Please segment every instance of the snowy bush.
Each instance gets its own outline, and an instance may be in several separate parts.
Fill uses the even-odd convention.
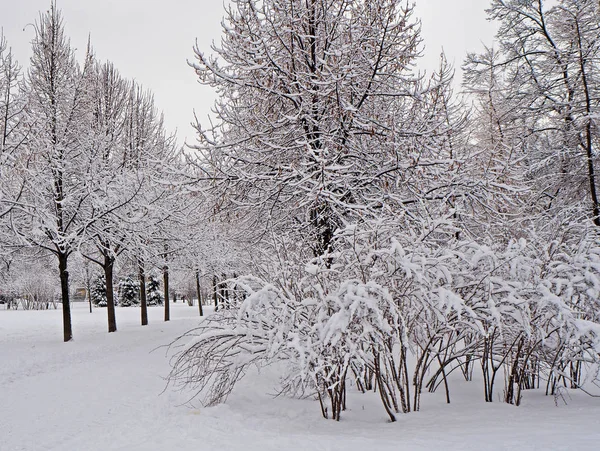
[[[497,400],[497,384],[502,384],[504,402],[520,405],[524,389],[538,388],[543,379],[550,395],[560,381],[578,388],[586,377],[594,377],[600,349],[600,326],[597,322],[598,289],[600,285],[600,252],[591,238],[576,245],[555,242],[548,245],[534,236],[493,247],[463,240],[443,245],[388,236],[378,224],[348,229],[337,237],[340,251],[312,260],[305,268],[305,277],[298,281],[282,280],[276,285],[249,276],[230,281],[230,289],[245,293],[227,310],[220,311],[191,334],[195,337],[177,357],[171,377],[172,383],[192,384],[205,395],[204,402],[210,405],[223,401],[250,365],[286,361],[289,369],[282,379],[282,392],[294,396],[314,395],[320,402],[322,415],[337,419],[345,408],[347,379],[353,379],[360,391],[376,389],[392,422],[397,412],[419,411],[422,389],[434,391],[442,385],[450,403],[449,374],[458,369],[470,381],[476,364],[480,367],[484,384],[483,398],[489,402]]]

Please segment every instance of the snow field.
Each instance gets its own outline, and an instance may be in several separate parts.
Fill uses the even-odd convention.
[[[139,308],[117,308],[118,333],[106,334],[106,311],[98,308],[91,315],[84,304],[73,305],[74,342],[62,344],[61,311],[0,311],[0,451],[71,451],[120,450],[124,451],[281,450],[541,450],[600,450],[600,400],[571,392],[566,405],[538,392],[526,392],[522,408],[498,403],[483,403],[479,382],[452,382],[452,406],[445,405],[443,393],[423,394],[422,412],[398,416],[398,423],[389,424],[376,394],[361,395],[350,388],[349,407],[339,423],[321,419],[317,401],[273,398],[278,378],[277,367],[254,371],[241,381],[225,405],[206,409],[186,403],[192,394],[163,389],[170,366],[164,346],[199,322],[197,307],[171,303],[172,320],[164,324],[162,308],[149,308],[150,326],[139,327]]]

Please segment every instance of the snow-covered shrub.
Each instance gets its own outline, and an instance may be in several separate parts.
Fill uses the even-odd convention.
[[[277,288],[252,278],[238,279],[238,286],[243,287],[249,294],[243,304],[234,309],[222,309],[206,319],[201,326],[188,332],[183,338],[191,339],[175,357],[169,379],[170,383],[180,387],[188,387],[196,390],[204,405],[211,406],[224,401],[248,367],[253,364],[262,365],[277,358],[284,333],[284,324],[290,324],[294,311],[293,307]]]
[[[348,280],[329,291],[315,290],[310,297],[304,298],[301,315],[296,315],[294,324],[301,326],[291,330],[286,343],[286,355],[291,357],[292,368],[286,379],[286,387],[300,387],[311,392],[316,392],[320,402],[323,415],[329,418],[329,412],[325,402],[328,398],[331,409],[331,418],[339,420],[341,411],[345,408],[346,380],[352,373],[358,382],[364,384],[364,377],[367,372],[374,373],[378,381],[383,382],[380,359],[386,362],[388,349],[386,343],[394,338],[400,329],[401,320],[397,309],[387,289],[373,282],[363,283],[357,280]],[[387,396],[387,387],[382,387],[381,392]],[[392,421],[396,418],[389,411]],[[311,278],[307,278],[304,283],[310,282]]]
[[[207,389],[204,394],[204,404],[211,405],[223,401],[250,364],[266,364],[280,359],[290,363],[288,372],[283,378],[283,391],[295,395],[315,395],[320,399],[323,416],[330,417],[328,403],[331,408],[331,417],[338,420],[345,405],[346,378],[351,370],[360,381],[365,370],[375,371],[381,378],[379,357],[387,353],[385,342],[399,331],[400,318],[395,304],[386,289],[374,283],[363,283],[356,280],[346,281],[330,294],[323,290],[324,279],[317,283],[318,274],[310,274],[290,291],[283,290],[260,280],[248,277],[236,279],[232,285],[245,292],[245,299],[236,307],[216,313],[200,328],[190,332],[195,337],[176,358],[170,380],[174,383],[190,384],[200,390]],[[291,293],[302,294],[297,298]]]
[[[386,412],[393,422],[396,413],[419,410],[422,389],[434,391],[443,384],[448,402],[450,398],[448,374],[460,369],[469,381],[475,365],[481,366],[485,401],[495,401],[496,383],[504,385],[503,401],[519,405],[524,390],[538,387],[543,378],[551,391],[560,379],[580,387],[583,374],[595,378],[600,348],[600,326],[597,321],[597,307],[600,282],[600,252],[593,239],[570,243],[548,243],[534,235],[492,247],[471,241],[452,240],[445,243],[392,234],[393,230],[378,223],[349,227],[337,236],[336,251],[310,261],[305,268],[304,277],[298,280],[280,279],[272,283],[249,276],[230,281],[230,290],[240,292],[229,307],[209,319],[196,333],[196,337],[178,357],[170,380],[194,384],[201,390],[208,389],[205,400],[209,405],[224,400],[250,364],[265,364],[282,360],[288,362],[288,371],[282,378],[283,392],[292,395],[314,395],[319,399],[323,416],[338,419],[345,408],[346,381],[353,377],[359,390],[377,389]]]

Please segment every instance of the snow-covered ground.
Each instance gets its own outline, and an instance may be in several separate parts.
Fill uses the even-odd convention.
[[[354,394],[349,401],[351,410],[343,413],[343,420],[338,423],[321,419],[317,402],[274,398],[270,395],[276,378],[269,371],[250,375],[240,383],[225,405],[204,409],[186,404],[190,394],[164,390],[169,361],[161,347],[198,323],[197,309],[180,303],[172,305],[172,322],[162,323],[162,308],[150,308],[150,326],[139,327],[139,309],[117,309],[119,333],[107,334],[105,311],[97,308],[91,315],[83,304],[75,304],[73,314],[75,341],[62,344],[61,311],[6,311],[0,305],[0,451],[26,450],[85,451],[103,450],[143,451],[262,450],[500,450],[600,450],[600,400],[572,392],[567,405],[556,406],[553,398],[530,392],[525,394],[524,405],[518,408],[498,403],[486,404],[482,400],[477,382],[457,384],[461,392],[453,392],[453,405],[445,405],[442,394],[424,395],[421,412],[399,416],[399,421],[393,424],[386,422],[386,416],[375,396]]]

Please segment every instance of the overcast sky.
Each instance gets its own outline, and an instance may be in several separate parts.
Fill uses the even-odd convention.
[[[209,89],[197,84],[194,72],[187,66],[186,60],[193,58],[192,46],[197,38],[200,49],[208,50],[212,41],[220,38],[220,23],[223,13],[223,0],[57,0],[58,7],[62,10],[67,32],[73,47],[84,51],[89,33],[97,56],[100,60],[111,59],[124,76],[135,79],[154,92],[156,105],[164,111],[167,125],[171,130],[177,128],[180,140],[193,140],[193,132],[189,124],[193,118],[193,109],[202,118],[208,114],[213,97]],[[494,27],[486,20],[485,11],[488,0],[417,0],[417,14],[422,20],[422,34],[426,48],[422,68],[430,70],[435,67],[442,47],[455,67],[460,67],[466,52],[480,50],[483,43],[490,44],[494,33]],[[0,0],[0,26],[22,65],[27,67],[30,54],[30,43],[34,33],[33,28],[26,25],[37,20],[39,10],[48,10],[50,0]]]

